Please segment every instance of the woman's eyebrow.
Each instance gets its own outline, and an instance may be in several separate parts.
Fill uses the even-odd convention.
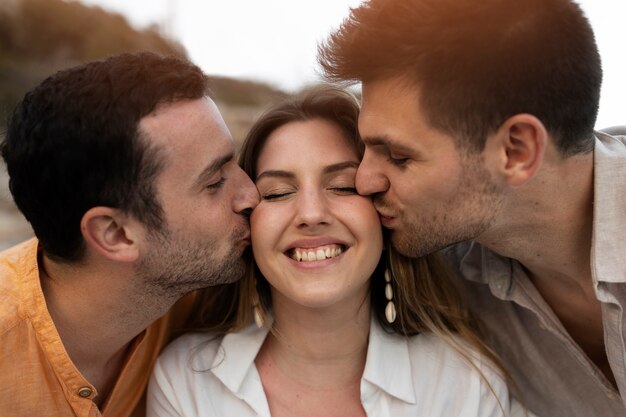
[[[347,169],[357,169],[360,163],[356,161],[346,161],[326,166],[323,168],[322,173],[325,174],[333,173]],[[256,178],[256,182],[264,178],[278,178],[291,179],[295,178],[295,174],[293,172],[282,170],[269,170],[261,172]]]
[[[282,178],[291,179],[295,178],[295,174],[291,172],[282,170],[268,170],[261,173],[256,177],[256,181],[257,181],[263,178]]]
[[[358,169],[359,165],[359,162],[353,161],[346,161],[340,163],[334,164],[324,167],[323,172],[325,174],[333,173],[339,171],[340,171],[351,168]]]

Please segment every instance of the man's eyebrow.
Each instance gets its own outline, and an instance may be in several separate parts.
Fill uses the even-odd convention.
[[[234,153],[229,153],[210,162],[202,171],[198,176],[196,183],[203,186],[205,182],[219,170],[222,166],[234,159]]]
[[[397,142],[385,135],[381,135],[377,136],[363,137],[362,141],[366,146],[373,147],[377,147],[382,146],[388,148],[392,148],[394,151],[409,154],[415,153],[415,149],[411,149],[411,148],[403,144]]]
[[[368,137],[362,137],[361,139],[364,144],[371,146],[387,146],[389,141],[387,137],[385,136],[370,136]]]

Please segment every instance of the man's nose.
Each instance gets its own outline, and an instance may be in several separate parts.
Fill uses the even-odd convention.
[[[260,203],[260,197],[257,189],[255,185],[245,172],[241,168],[237,166],[236,173],[240,178],[237,194],[234,203],[233,208],[235,212],[243,214],[248,214]]]
[[[362,195],[370,195],[387,191],[390,185],[389,180],[372,159],[367,151],[366,151],[357,171],[355,180],[358,193]]]

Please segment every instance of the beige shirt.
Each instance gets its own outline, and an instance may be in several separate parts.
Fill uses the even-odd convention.
[[[624,310],[626,306],[626,136],[611,136],[597,131],[594,155],[594,210],[591,264],[592,277],[597,299],[601,302],[606,350],[609,362],[618,386],[618,392],[569,335],[551,309],[542,298],[519,263],[513,259],[502,257],[474,242],[466,242],[449,247],[443,251],[464,278],[463,285],[472,307],[487,325],[490,341],[503,360],[520,388],[527,406],[539,416],[561,417],[626,417],[626,318]]]
[[[145,391],[152,368],[157,356],[170,338],[171,329],[181,324],[188,315],[192,300],[188,298],[182,300],[164,317],[155,322],[131,342],[126,360],[118,380],[103,407],[99,409],[92,400],[97,394],[96,390],[81,374],[69,358],[47,309],[39,278],[38,265],[38,243],[35,238],[0,253],[0,416],[23,417],[108,417],[140,417],[145,415]]]

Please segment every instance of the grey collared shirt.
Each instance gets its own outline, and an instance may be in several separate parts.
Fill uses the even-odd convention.
[[[564,417],[626,417],[626,347],[625,343],[626,323],[625,309],[626,303],[626,136],[610,136],[598,131],[594,153],[594,211],[591,262],[592,277],[597,298],[601,303],[606,353],[619,390],[614,387],[574,341],[536,289],[519,263],[513,259],[502,257],[474,242],[466,242],[449,247],[442,252],[463,277],[462,286],[472,308],[487,326],[489,342],[499,354],[521,391],[521,399],[537,416]]]

